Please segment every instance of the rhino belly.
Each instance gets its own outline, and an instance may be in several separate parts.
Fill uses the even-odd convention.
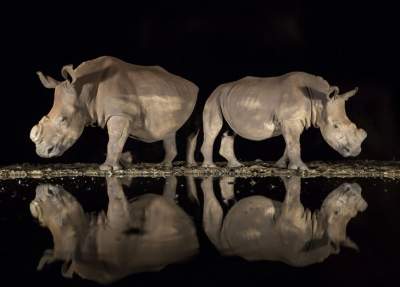
[[[134,138],[147,142],[152,142],[162,140],[175,133],[189,118],[194,108],[195,99],[187,99],[180,97],[152,96],[154,97],[142,97],[141,104],[140,115],[134,117],[130,134]]]
[[[253,260],[266,259],[274,247],[274,239],[276,235],[273,219],[276,213],[276,209],[272,200],[262,196],[252,196],[243,199],[233,206],[225,218],[222,230],[222,236],[229,248],[231,255],[239,256],[248,260]]]
[[[271,107],[267,107],[261,103],[263,102],[257,98],[245,97],[226,96],[226,97],[221,98],[221,108],[224,118],[235,133],[246,139],[258,141],[267,139],[271,137],[279,135],[280,131],[278,123],[275,121]]]

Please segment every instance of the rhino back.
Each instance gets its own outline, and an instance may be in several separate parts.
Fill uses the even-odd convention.
[[[306,99],[302,90],[296,79],[296,74],[291,73],[278,77],[261,78],[253,77],[246,77],[235,82],[223,85],[221,89],[220,101],[221,109],[225,118],[230,126],[236,133],[245,138],[253,140],[263,140],[281,134],[280,127],[281,120],[298,119],[303,119],[308,108]]]
[[[95,111],[99,125],[103,127],[111,116],[126,116],[132,120],[131,136],[148,142],[160,140],[179,129],[191,115],[196,102],[198,89],[196,85],[157,66],[142,66],[130,64],[111,57],[102,57],[92,61],[86,62],[80,66],[81,70],[93,74],[97,70],[97,91],[95,105]]]

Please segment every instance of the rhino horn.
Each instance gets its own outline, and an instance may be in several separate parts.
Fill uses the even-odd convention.
[[[345,247],[350,248],[358,252],[359,252],[359,248],[357,244],[348,237],[346,237],[346,238],[342,243],[341,241],[341,245]]]
[[[62,266],[61,272],[63,277],[66,278],[71,278],[73,277],[74,269],[74,265],[72,261],[70,260],[65,262],[64,262]]]
[[[49,89],[54,89],[60,82],[56,80],[49,76],[45,76],[42,72],[38,71],[39,72],[36,72],[39,77],[40,80],[44,87],[48,88]]]
[[[346,101],[351,97],[355,95],[358,91],[358,87],[356,87],[356,88],[341,95],[339,96],[341,97]]]
[[[54,251],[52,249],[49,249],[45,250],[43,255],[38,264],[37,269],[39,271],[41,271],[44,267],[47,264],[52,263],[57,259],[54,256]]]
[[[61,71],[62,77],[70,83],[70,84],[75,82],[76,80],[76,76],[73,67],[73,65],[66,65],[65,67],[64,65]]]

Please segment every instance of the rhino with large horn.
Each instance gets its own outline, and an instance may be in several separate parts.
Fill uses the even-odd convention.
[[[357,92],[357,88],[340,95],[338,87],[331,86],[323,78],[302,72],[293,72],[277,77],[260,78],[256,77],[246,77],[239,80],[218,86],[208,99],[203,112],[204,139],[201,150],[204,157],[203,166],[213,167],[213,148],[214,142],[221,129],[225,119],[234,132],[244,138],[258,141],[263,140],[276,136],[283,135],[286,143],[286,147],[283,155],[276,163],[278,167],[293,169],[307,170],[307,166],[303,163],[300,153],[300,136],[304,130],[312,126],[320,129],[323,137],[327,143],[344,157],[357,156],[361,151],[361,144],[368,134],[358,127],[347,118],[344,102]],[[223,136],[219,153],[228,160],[228,166],[235,167],[241,165],[235,155],[233,148],[233,137]]]
[[[125,142],[129,136],[146,142],[163,141],[165,152],[164,164],[170,166],[177,153],[175,139],[176,131],[186,122],[193,111],[196,102],[198,89],[196,85],[157,66],[140,66],[127,63],[112,57],[105,56],[96,59],[84,62],[74,69],[71,65],[63,66],[61,73],[65,80],[60,82],[38,71],[39,79],[46,88],[54,89],[54,104],[49,113],[41,119],[39,123],[31,129],[30,137],[36,146],[36,151],[39,156],[48,158],[62,155],[69,148],[73,145],[83,132],[85,126],[96,124],[103,128],[107,127],[109,138],[106,161],[100,168],[104,170],[121,169],[120,158]]]

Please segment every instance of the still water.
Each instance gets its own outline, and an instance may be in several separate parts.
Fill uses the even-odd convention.
[[[9,286],[22,283],[38,286],[95,286],[99,284],[122,286],[145,286],[163,284],[175,286],[240,285],[260,285],[357,286],[398,286],[400,229],[398,222],[400,218],[400,182],[394,180],[355,178],[303,178],[291,177],[252,178],[215,177],[121,178],[114,177],[98,178],[85,177],[69,178],[6,180],[0,181],[0,286]]]

